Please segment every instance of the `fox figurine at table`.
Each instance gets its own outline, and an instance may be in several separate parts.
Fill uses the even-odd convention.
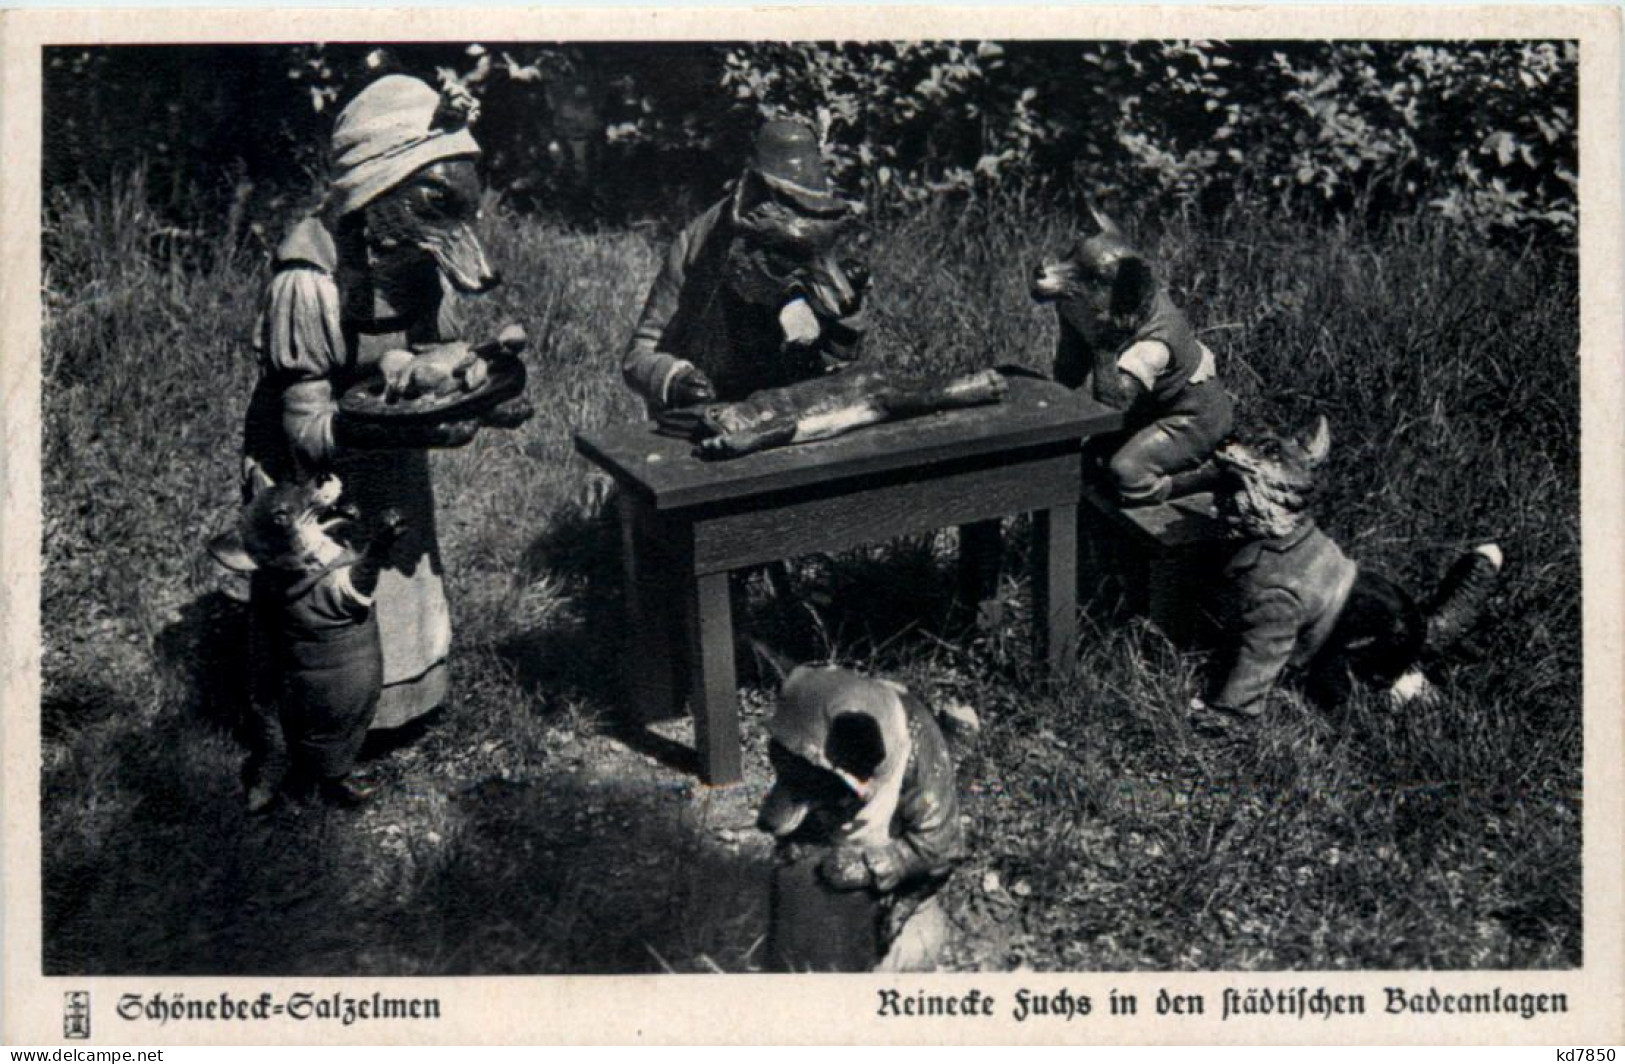
[[[1174,497],[1210,490],[1216,474],[1210,455],[1231,430],[1234,403],[1218,375],[1216,355],[1201,341],[1184,311],[1175,304],[1152,259],[1134,247],[1110,216],[1090,207],[1097,233],[1080,237],[1065,255],[1040,262],[1031,275],[1030,294],[1038,304],[1054,306],[1058,329],[1054,363],[1054,379],[1070,388],[1086,390],[1099,402],[1124,414],[1125,430],[1106,453],[1104,473],[1119,502],[1125,506],[1154,506]]]
[[[1503,561],[1501,548],[1488,542],[1459,557],[1425,608],[1394,581],[1353,563],[1317,526],[1308,508],[1331,443],[1328,422],[1321,416],[1309,431],[1290,437],[1271,435],[1223,445],[1215,455],[1222,475],[1214,498],[1220,516],[1245,540],[1224,573],[1225,627],[1234,640],[1232,662],[1213,698],[1193,701],[1193,722],[1200,730],[1214,732],[1261,718],[1271,689],[1289,665],[1306,670],[1316,700],[1333,703],[1347,693],[1350,678],[1377,685],[1398,705],[1430,692],[1420,663],[1445,652],[1476,623],[1495,586]]]

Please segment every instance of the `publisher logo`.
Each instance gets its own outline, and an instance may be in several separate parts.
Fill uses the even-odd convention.
[[[89,1039],[91,1030],[90,1009],[90,995],[89,991],[65,991],[64,1016],[64,1039]]]

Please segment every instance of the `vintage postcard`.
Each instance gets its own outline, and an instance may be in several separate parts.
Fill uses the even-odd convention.
[[[8,1045],[750,1042],[1619,1044],[1622,1040],[1622,425],[1618,11],[1601,7],[916,8],[38,11],[0,13],[0,381],[4,1030]]]

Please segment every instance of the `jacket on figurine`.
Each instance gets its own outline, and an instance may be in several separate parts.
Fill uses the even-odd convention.
[[[853,922],[858,938],[870,932],[863,920],[873,920],[872,947],[877,955],[886,953],[905,932],[906,926],[945,882],[965,851],[954,767],[947,743],[930,709],[902,686],[831,666],[799,666],[787,677],[769,730],[776,781],[761,808],[758,825],[779,840],[781,861],[786,868],[806,866],[829,897],[796,908],[803,913],[820,906],[858,906]],[[868,968],[877,958],[860,961],[865,948],[858,944],[832,959],[841,942],[840,919],[809,920],[787,911],[797,903],[781,889],[771,938],[780,963],[789,968]]]

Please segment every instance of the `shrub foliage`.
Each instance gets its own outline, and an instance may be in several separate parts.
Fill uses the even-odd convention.
[[[1571,233],[1575,223],[1578,46],[1572,42],[1242,42],[1190,41],[999,42],[954,41],[716,45],[361,45],[230,48],[53,49],[47,61],[47,179],[105,178],[114,161],[141,155],[151,160],[150,185],[173,208],[185,189],[213,189],[224,170],[273,187],[308,183],[329,118],[355,88],[388,69],[463,81],[484,99],[482,134],[490,178],[518,204],[600,219],[675,210],[709,195],[739,166],[756,119],[793,113],[818,124],[839,185],[876,207],[998,190],[1023,195],[1059,194],[1211,208],[1251,193],[1339,212],[1406,213],[1421,205],[1486,232],[1533,228]]]

